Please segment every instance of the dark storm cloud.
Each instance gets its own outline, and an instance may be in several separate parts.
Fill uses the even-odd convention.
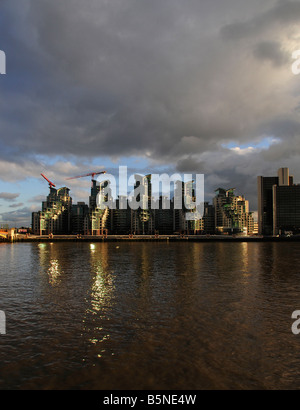
[[[281,0],[277,2],[273,2],[274,6],[266,10],[263,9],[259,10],[257,8],[257,13],[252,18],[227,24],[221,28],[220,33],[222,38],[230,40],[237,40],[260,34],[269,29],[271,25],[280,24],[285,29],[290,25],[299,23],[300,17],[300,3],[297,1]]]
[[[266,42],[261,42],[256,45],[255,44],[254,50],[253,52],[255,57],[259,60],[265,61],[269,61],[275,65],[276,66],[281,66],[281,65],[290,63],[290,55],[288,55],[288,53],[282,51],[281,46],[279,43],[271,41],[264,41]]]
[[[218,61],[223,59],[227,70],[231,69],[230,58],[212,34],[207,38],[205,19],[218,19],[219,12],[207,2],[181,1],[150,2],[129,0],[106,2],[96,2],[89,0],[85,2],[63,0],[59,2],[25,1],[24,13],[14,13],[16,2],[12,1],[7,12],[12,24],[7,30],[17,55],[11,62],[17,83],[13,94],[2,108],[3,118],[3,129],[14,133],[14,147],[10,143],[10,139],[4,140],[4,147],[17,153],[34,151],[43,154],[55,154],[96,155],[100,153],[108,155],[142,155],[148,150],[157,156],[178,156],[190,147],[181,143],[184,137],[196,137],[199,143],[197,149],[204,149],[220,138],[236,137],[239,131],[237,125],[226,108],[217,106],[223,91],[228,98],[229,87],[223,90],[225,77],[220,70]],[[12,116],[20,119],[12,124]],[[221,2],[212,2],[219,7]]]
[[[63,0],[56,2],[45,0],[3,1],[0,31],[1,37],[0,47],[8,53],[8,76],[0,78],[0,89],[3,97],[0,101],[0,179],[8,180],[35,175],[39,177],[39,162],[35,158],[35,154],[83,157],[109,156],[113,157],[134,155],[149,158],[154,165],[161,165],[187,172],[193,170],[211,174],[210,182],[237,180],[235,175],[252,175],[264,171],[273,172],[272,161],[289,159],[293,165],[297,163],[295,159],[300,152],[297,140],[300,134],[298,111],[300,83],[291,73],[289,59],[291,52],[300,47],[297,28],[300,18],[300,3],[293,1],[269,1],[262,6],[261,1],[221,0],[200,1],[192,0],[127,0],[95,1]],[[238,145],[257,143],[266,136],[274,136],[282,139],[286,147],[280,156],[280,143],[262,151],[239,153],[221,148],[233,140]]]

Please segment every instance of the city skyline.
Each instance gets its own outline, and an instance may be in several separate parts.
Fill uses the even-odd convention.
[[[0,219],[0,225],[5,226],[10,225],[17,228],[24,227],[31,227],[32,212],[39,212],[41,202],[45,201],[49,193],[44,191],[49,188],[51,183],[52,183],[44,174],[40,174],[40,181],[44,188],[34,197],[36,204],[26,211],[24,216],[18,217],[14,220],[14,210],[9,210],[4,215],[12,214],[12,219]],[[78,197],[72,195],[72,189],[68,187],[75,183],[73,180],[79,181],[77,178],[69,177],[65,179],[61,185],[55,184],[56,189],[68,188],[71,193],[69,194],[73,199],[73,203],[89,203],[91,180],[89,177],[91,175],[83,175],[88,177],[80,185],[86,187],[86,191],[82,188],[84,195],[78,198]],[[249,204],[249,209],[253,214],[255,222],[258,220],[259,197],[256,194],[256,201],[254,204],[247,198],[249,198],[246,192],[242,190],[238,186],[233,188],[235,189],[237,195],[246,198]],[[220,189],[230,190],[233,186],[229,184],[226,186],[213,187],[212,192],[207,192],[205,183],[206,177],[204,174],[204,201],[212,205],[214,201],[216,191]],[[10,193],[0,193],[0,199],[9,203],[11,208],[19,207],[23,204],[18,204],[17,199],[18,198],[17,194]],[[170,195],[166,196],[171,201],[174,195],[172,184],[170,186]],[[135,171],[136,175],[146,176],[152,174],[148,172],[146,175]],[[129,197],[133,187],[129,185],[127,193]],[[162,191],[156,193],[156,196],[164,196]],[[181,175],[177,173],[181,177],[182,182],[187,175]],[[120,196],[116,195],[112,197],[116,201]],[[256,184],[256,192],[257,190],[257,175],[254,179]],[[156,174],[158,178],[164,174]],[[115,174],[117,182],[119,175]],[[117,192],[119,192],[119,186],[117,183]],[[280,169],[285,169],[285,167],[281,167]],[[277,170],[273,175],[277,174]],[[105,174],[107,170],[102,173]],[[49,180],[47,182],[43,179]],[[46,192],[43,194],[40,192]],[[105,175],[103,177],[105,180]],[[48,183],[49,187],[47,188]]]
[[[41,210],[32,213],[32,233],[37,236],[44,235],[113,235],[176,234],[235,234],[250,235],[258,233],[253,214],[249,208],[249,201],[243,196],[235,195],[235,188],[226,189],[220,188],[216,189],[213,203],[204,202],[203,174],[194,176],[185,174],[183,179],[177,173],[171,177],[164,175],[162,179],[159,175],[150,174],[143,176],[136,174],[125,181],[128,175],[122,166],[119,179],[127,188],[121,185],[117,190],[115,178],[104,171],[97,174],[104,174],[95,179],[96,173],[92,173],[91,188],[88,205],[84,202],[74,203],[70,193],[70,189],[66,187],[59,188],[43,174],[40,175],[49,183],[49,194],[42,204]],[[127,191],[128,183],[133,176],[133,190]],[[75,179],[83,177],[78,176],[70,179]]]
[[[135,173],[202,173],[206,176],[207,200],[211,200],[213,190],[219,186],[236,186],[247,196],[254,212],[257,207],[256,175],[273,175],[279,167],[290,167],[296,180],[300,180],[299,139],[300,132],[299,109],[300,77],[295,74],[293,53],[300,48],[298,25],[300,18],[300,2],[269,0],[262,5],[258,0],[250,2],[235,0],[218,1],[170,0],[148,4],[131,0],[106,2],[89,0],[74,7],[72,2],[65,0],[58,4],[45,1],[25,0],[21,5],[15,0],[5,1],[2,5],[2,16],[0,49],[6,54],[6,74],[0,76],[1,107],[0,172],[0,223],[23,224],[39,206],[44,186],[40,178],[41,171],[62,187],[66,177],[98,169],[116,170],[118,164],[126,165]],[[89,180],[69,183],[75,201],[87,200]],[[52,18],[57,29],[53,31]]]
[[[205,200],[204,187],[204,175],[185,174],[182,178],[178,173],[171,176],[152,174],[145,175],[137,174],[129,176],[126,167],[119,167],[119,187],[114,176],[104,171],[91,173],[69,178],[69,180],[91,177],[91,188],[88,205],[80,200],[76,205],[73,201],[68,187],[59,188],[43,174],[40,175],[49,183],[50,193],[42,204],[42,210],[32,213],[32,229],[35,234],[82,234],[97,235],[105,233],[131,233],[142,230],[145,234],[145,225],[142,221],[146,222],[148,234],[163,232],[168,234],[172,232],[187,232],[191,231],[205,234],[218,233],[258,234],[270,236],[298,233],[300,229],[300,184],[295,182],[288,167],[279,168],[276,176],[257,176],[258,208],[257,215],[251,210],[248,199],[243,195],[235,195],[236,188],[218,188],[214,190],[215,195],[211,203]],[[131,184],[133,189],[128,189]]]
[[[84,196],[78,199],[72,195],[72,191],[69,187],[70,180],[77,179],[77,177],[75,178],[70,177],[65,179],[65,184],[58,185],[48,179],[44,174],[40,174],[41,179],[44,185],[43,194],[36,195],[36,201],[39,204],[33,207],[31,211],[29,217],[24,217],[24,219],[17,224],[13,224],[11,225],[17,228],[24,227],[30,227],[31,223],[32,213],[40,211],[41,205],[44,201],[46,201],[49,194],[49,188],[50,190],[50,195],[53,186],[56,191],[67,189],[70,193],[70,196],[73,204],[77,203],[86,204],[88,205],[90,201],[91,195],[90,189],[92,184],[97,184],[94,186],[100,187],[102,179],[104,182],[106,179],[106,175],[103,175],[101,179],[97,180],[96,178],[92,177],[92,179],[88,178],[84,178],[89,182],[85,184],[87,189]],[[177,173],[172,176],[168,176],[167,174],[155,174],[158,181],[161,178],[166,177],[167,181],[163,182],[163,185],[159,185],[159,191],[152,191],[151,198],[151,204],[149,204],[149,209],[156,209],[152,206],[157,207],[160,200],[159,198],[165,198],[169,201],[174,201],[174,191],[176,186],[176,182],[184,182],[188,183],[189,178],[186,180],[187,177],[192,176],[191,181],[196,179],[194,174],[187,174],[181,175]],[[247,195],[238,188],[233,188],[225,187],[215,187],[211,193],[208,193],[205,190],[204,196],[204,201],[208,204],[213,205],[216,193],[219,189],[232,190],[236,191],[237,195],[241,197],[247,197]],[[146,175],[139,173],[135,173],[128,178],[127,185],[127,194],[126,196],[128,201],[132,201],[132,198],[136,197],[135,188],[130,182],[131,179],[138,176],[146,178],[147,175],[152,176],[153,174],[149,173]],[[109,209],[113,203],[114,207],[116,207],[116,201],[119,201],[119,197],[124,198],[124,193],[119,196],[120,188],[118,178],[119,175],[114,179],[117,184],[111,193],[111,200],[112,202],[107,205]],[[14,197],[14,194],[5,193],[2,197],[4,199],[11,202],[13,205],[17,198]],[[200,204],[200,199],[197,200],[197,189],[196,189],[194,202],[198,207]],[[251,211],[254,215],[254,219],[257,220],[257,211],[253,209],[250,204]],[[1,223],[0,219],[0,226],[9,225],[10,220],[5,220]],[[142,207],[139,202],[139,200],[135,200],[137,208],[141,208]],[[181,178],[177,181],[171,179],[176,175]],[[170,202],[168,202],[168,207],[165,203],[164,208],[166,209],[170,209]],[[185,203],[185,197],[183,197],[182,203],[183,207]],[[198,192],[198,198],[200,198],[203,194]],[[155,186],[150,182],[149,182],[150,186]],[[203,175],[203,179],[205,182],[205,176]],[[196,185],[194,180],[194,190]],[[114,178],[113,174],[109,176]],[[102,174],[106,174],[105,170]],[[124,192],[124,187],[121,191]],[[46,194],[45,189],[48,189]],[[201,184],[197,187],[200,188]],[[169,195],[167,192],[169,189]],[[128,202],[128,203],[130,207],[130,202]],[[102,205],[105,206],[105,203]],[[1,193],[0,196],[1,199]]]

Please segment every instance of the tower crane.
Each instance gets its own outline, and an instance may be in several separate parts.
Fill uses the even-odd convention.
[[[100,172],[93,172],[86,174],[73,177],[70,177],[66,179],[68,180],[75,179],[84,177],[91,176],[93,181],[95,176],[96,175],[105,174],[106,172],[107,171],[102,171]]]
[[[41,174],[42,177],[49,183],[49,187],[50,189],[54,187],[56,187],[56,185],[49,180],[44,174]]]

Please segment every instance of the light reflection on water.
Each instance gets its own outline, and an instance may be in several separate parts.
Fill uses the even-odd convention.
[[[55,388],[146,389],[299,388],[300,362],[299,350],[300,338],[291,333],[291,313],[300,308],[299,244],[251,243],[142,243],[35,243],[0,244],[0,256],[2,264],[0,275],[0,309],[7,313],[7,336],[0,338],[2,371],[0,377],[0,388]]]
[[[56,259],[50,261],[50,266],[48,270],[49,279],[49,283],[52,285],[58,285],[60,281],[59,277],[60,277],[61,274],[58,260],[54,260]]]
[[[86,315],[83,321],[85,325],[84,330],[85,333],[91,333],[92,336],[87,340],[94,345],[101,345],[104,341],[109,340],[110,336],[105,330],[103,326],[98,326],[99,320],[109,320],[109,312],[113,305],[114,289],[114,276],[108,265],[108,248],[104,246],[100,253],[96,251],[97,248],[95,244],[90,244],[90,261],[92,277],[91,291],[89,297],[85,300],[89,303],[89,307],[86,310]],[[100,347],[97,356],[99,359],[105,353],[105,349]],[[89,316],[93,317],[89,320]]]

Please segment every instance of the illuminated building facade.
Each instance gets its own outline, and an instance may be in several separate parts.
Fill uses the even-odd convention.
[[[71,232],[71,221],[72,199],[69,194],[69,189],[65,187],[58,189],[51,187],[50,192],[46,200],[42,204],[42,210],[38,212],[34,212],[32,215],[32,223],[33,233],[39,235],[56,234],[58,235],[63,234],[67,234]]]
[[[267,177],[259,176],[257,180],[258,182],[258,224],[259,233],[263,235],[279,235],[285,232],[300,233],[300,185],[295,185],[293,176],[290,177],[289,168],[279,168],[277,176]]]
[[[219,188],[215,191],[217,195],[214,197],[215,217],[215,225],[217,233],[236,234],[243,234],[248,235],[254,233],[254,222],[253,213],[249,211],[249,202],[242,196],[237,196],[234,194],[235,188],[227,189]]]

